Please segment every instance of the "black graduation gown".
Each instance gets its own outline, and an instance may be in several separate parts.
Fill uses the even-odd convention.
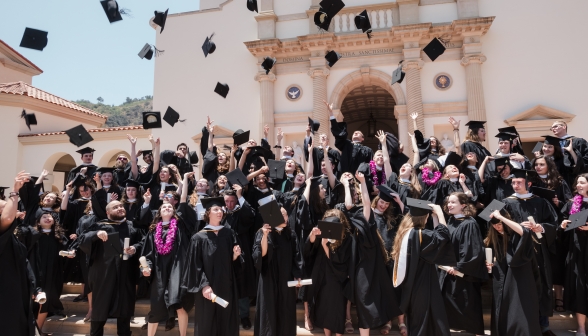
[[[510,196],[514,193],[514,189],[512,187],[512,178],[504,179],[499,176],[493,176],[485,178],[483,186],[485,193],[485,204],[489,204],[493,199],[500,200],[504,199]]]
[[[534,257],[532,232],[523,227],[523,236],[510,232],[506,248],[506,255],[499,259],[497,251],[493,251],[494,261],[491,274],[493,290],[491,325],[491,335],[502,336],[541,335],[541,330],[538,322],[539,318],[539,312],[537,308],[539,304],[538,289],[540,279]],[[499,249],[504,252],[503,240],[499,240]]]
[[[534,232],[532,236],[534,247],[536,261],[540,270],[541,278],[541,291],[539,295],[539,302],[540,312],[542,316],[553,316],[552,300],[553,290],[551,259],[551,253],[555,253],[555,242],[557,221],[557,214],[548,201],[535,195],[526,199],[520,199],[513,195],[501,201],[506,204],[505,209],[511,216],[513,221],[520,223],[528,220],[528,216],[533,216],[536,223],[542,224],[545,231],[540,240]]]
[[[246,200],[243,204],[233,211],[226,211],[224,222],[224,226],[233,230],[237,236],[237,240],[242,252],[244,263],[241,271],[237,277],[237,284],[239,292],[239,298],[255,297],[257,292],[256,273],[252,256],[253,252],[253,243],[250,235],[250,231],[255,221],[255,212]]]
[[[98,167],[92,164],[86,165],[82,164],[70,170],[68,174],[67,180],[65,181],[65,185],[66,185],[70,182],[75,179],[76,175],[80,172],[82,168],[87,167],[87,170],[85,175],[87,181],[91,181]]]
[[[181,176],[188,172],[192,172],[193,168],[191,162],[186,157],[182,158],[175,156],[175,151],[167,150],[163,150],[160,154],[160,160],[164,165],[168,165],[172,164],[177,167]],[[196,155],[196,160],[194,164],[198,163],[198,158]]]
[[[321,146],[317,147],[313,147],[312,156],[313,154],[313,176],[320,176],[322,173],[321,165],[324,158],[324,151]],[[327,155],[332,160],[336,170],[341,155],[338,151],[332,148],[329,148]],[[303,148],[306,161],[308,162],[309,158],[308,144],[312,142],[312,137],[304,139],[304,144]],[[335,170],[335,174],[337,173]]]
[[[477,156],[478,163],[476,164],[477,168],[483,161],[486,157],[487,156],[492,156],[492,155],[483,145],[479,143],[466,140],[461,144],[461,152],[464,157],[467,153],[474,152]]]
[[[321,242],[323,237],[317,235],[313,244],[307,238],[304,254],[315,254],[315,266],[312,271],[312,280],[313,284],[309,289],[308,297],[309,311],[309,316],[315,327],[328,329],[334,333],[342,334],[345,333],[345,317],[346,305],[351,291],[349,277],[349,263],[351,262],[353,242],[354,237],[349,231],[345,237],[340,246],[334,251],[330,249],[331,243],[328,243],[329,249],[329,256],[326,255]]]
[[[17,225],[17,221],[14,221],[6,231],[0,233],[0,297],[4,304],[0,305],[0,330],[16,336],[31,336],[35,335],[35,324],[31,301],[32,289],[36,287],[34,283],[34,275],[31,276],[30,267],[28,264],[26,247],[20,243],[13,233]]]
[[[44,212],[49,211],[57,222],[62,222],[59,220],[65,216],[59,208],[60,204],[56,204],[54,209],[44,210],[40,205],[40,195],[42,184],[37,184],[32,180],[25,183],[19,191],[23,210],[27,212],[23,221],[23,225],[28,226],[36,226],[37,219],[41,217]]]
[[[203,158],[202,174],[203,178],[208,179],[209,188],[209,192],[212,192],[212,189],[221,173],[217,170],[218,164],[218,156],[216,153],[216,148],[217,147],[213,148],[214,152],[207,150]],[[229,173],[228,172],[222,173],[224,174]],[[226,158],[229,160],[229,157]]]
[[[360,144],[354,144],[351,140],[347,139],[348,135],[347,128],[347,124],[344,122],[338,123],[335,119],[331,119],[331,131],[335,139],[335,146],[341,153],[339,164],[337,171],[339,177],[342,173],[347,172],[354,174],[361,163],[369,163],[373,156],[373,152],[371,148]]]
[[[348,217],[356,235],[356,243],[353,249],[353,271],[350,275],[352,283],[352,296],[351,301],[356,304],[358,319],[358,326],[365,329],[378,327],[386,323],[402,313],[399,307],[399,303],[386,267],[387,256],[381,239],[378,234],[378,229],[373,217],[373,211],[368,222],[364,217],[362,207],[357,207],[347,210],[344,204],[338,204],[336,208],[343,211]]]
[[[397,193],[399,194],[399,197],[403,204],[406,204],[406,199],[412,197],[412,186],[410,182],[400,181],[398,175],[394,172],[387,178],[387,185]]]
[[[195,217],[195,213],[186,202],[179,204],[177,211],[178,216],[176,233],[172,249],[168,254],[164,255],[157,252],[155,241],[156,230],[150,231],[146,236],[141,255],[146,257],[148,263],[151,270],[151,294],[150,298],[151,304],[151,309],[147,318],[149,323],[157,323],[168,318],[168,316],[174,316],[175,310],[183,307],[187,312],[194,306],[194,295],[186,294],[181,288],[182,272],[186,264],[187,253],[189,248],[191,234],[193,230],[193,226],[196,222]],[[162,241],[165,242],[169,232],[169,225],[162,229]]]
[[[130,221],[124,221],[120,223],[107,220],[100,220],[93,225],[83,234],[79,238],[80,249],[86,254],[89,269],[88,274],[88,285],[93,296],[91,317],[93,321],[105,321],[110,317],[130,318],[134,315],[136,290],[135,286],[138,274],[138,255],[142,248],[141,236],[139,231],[135,229]],[[136,253],[127,260],[123,260],[122,256],[111,256],[105,255],[104,242],[98,238],[97,231],[105,231],[109,233],[119,232],[121,250],[125,239],[130,237],[130,245],[135,247]]]
[[[287,226],[280,233],[273,230],[268,235],[268,246],[266,255],[262,257],[261,241],[263,237],[263,231],[259,230],[256,234],[253,249],[253,258],[255,266],[259,274],[256,315],[254,325],[254,335],[273,336],[295,336],[297,331],[296,320],[296,287],[287,287],[287,281],[292,281],[296,278],[302,278],[302,269],[303,261],[298,242],[293,231]]]
[[[62,226],[68,236],[71,234],[77,234],[80,220],[83,216],[89,199],[85,200],[80,198],[81,199],[70,200],[64,215]],[[80,264],[85,263],[85,255],[81,255],[84,253],[77,253],[74,259],[65,258],[64,265],[64,282],[85,283]]]
[[[73,241],[69,249],[76,251],[76,258],[73,260],[78,259],[80,274],[81,272],[82,279],[81,283],[88,284],[88,270],[87,257],[83,250],[79,248],[80,236],[86,232],[98,219],[92,214],[88,214],[79,219],[79,225],[78,223],[76,234],[79,237],[74,241]],[[85,286],[84,290],[84,294],[90,293],[89,286]]]
[[[438,273],[450,329],[462,330],[479,335],[484,334],[483,310],[481,292],[481,286],[488,278],[488,273],[485,263],[485,253],[482,236],[477,222],[471,217],[466,217],[461,220],[451,216],[447,224],[457,264],[455,269],[464,274],[463,278],[449,274],[443,270]]]
[[[567,250],[567,255],[565,268],[564,299],[564,308],[575,313],[588,315],[588,231],[583,231],[577,228],[564,233],[569,235]],[[572,203],[570,200],[562,210],[565,218],[569,217],[569,211],[571,208]],[[582,202],[581,210],[588,209],[588,203]],[[560,227],[558,230],[563,231]]]
[[[399,284],[402,294],[400,309],[405,313],[406,323],[409,336],[450,336],[448,319],[444,308],[443,299],[438,281],[437,264],[447,266],[456,266],[455,258],[448,228],[441,224],[432,230],[418,230],[414,229],[410,231],[407,246],[406,275],[403,281]],[[395,267],[395,277],[398,267],[398,261]]]
[[[121,186],[125,186],[126,185],[126,181],[131,178],[131,163],[127,163],[125,167],[121,169],[117,168],[113,171],[113,176],[114,180],[117,184]]]
[[[95,192],[92,197],[92,207],[93,211],[97,218],[102,219],[107,219],[106,208],[108,204],[108,194],[118,194],[118,200],[120,201],[122,197],[122,191],[120,187],[116,186],[111,186],[108,191],[103,188]],[[151,192],[153,196],[154,195],[152,190]]]
[[[239,328],[238,295],[236,277],[241,268],[239,257],[233,262],[233,248],[237,243],[236,237],[231,229],[223,228],[218,231],[218,235],[208,230],[203,230],[192,236],[188,253],[188,257],[182,279],[182,288],[194,294],[196,314],[195,313],[194,336],[239,336]],[[225,308],[207,299],[202,295],[202,291],[206,286],[210,286],[214,294],[228,302],[230,304]]]

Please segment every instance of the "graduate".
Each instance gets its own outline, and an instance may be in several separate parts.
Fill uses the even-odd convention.
[[[411,182],[414,197],[436,204],[438,203],[439,189],[442,183],[438,183],[442,176],[442,172],[440,171],[443,167],[435,156],[421,158],[418,148],[415,134],[409,134],[413,148],[413,168]]]
[[[492,213],[490,222],[491,226],[488,231],[488,236],[484,239],[485,246],[492,249],[493,263],[485,263],[491,272],[493,290],[491,322],[491,334],[499,336],[542,335],[538,322],[539,316],[538,306],[539,300],[537,289],[540,281],[534,256],[532,231],[511,220],[508,213],[503,209]]]
[[[256,234],[253,249],[253,258],[255,267],[259,273],[256,314],[254,329],[254,336],[295,336],[297,331],[296,322],[296,288],[287,286],[287,281],[300,281],[302,277],[302,256],[299,243],[294,232],[288,223],[287,211],[278,203],[276,208],[281,212],[284,222],[274,227],[266,223]],[[268,206],[272,206],[271,202]]]
[[[177,168],[173,165],[167,165],[158,169],[154,174],[150,182],[146,185],[144,187],[149,189],[153,196],[148,207],[152,210],[157,210],[162,203],[166,192],[181,190],[182,179]]]
[[[436,264],[453,267],[457,265],[455,259],[449,231],[445,223],[443,211],[439,205],[431,204],[421,200],[409,198],[407,204],[410,208],[410,213],[404,217],[400,224],[394,243],[391,256],[395,262],[392,280],[394,287],[400,287],[402,294],[399,308],[404,312],[409,336],[450,336],[449,325],[438,280],[437,268]],[[432,210],[434,229],[430,230],[424,227]]]
[[[552,123],[551,130],[554,136],[560,139],[560,146],[563,148],[568,148],[571,150],[565,150],[571,154],[572,150],[573,150],[579,159],[583,161],[583,166],[588,167],[588,142],[584,139],[579,137],[573,136],[567,133],[567,124],[564,120],[559,120]]]
[[[485,194],[486,203],[490,203],[492,199],[500,200],[504,199],[514,194],[514,190],[512,186],[512,179],[514,176],[512,172],[513,167],[510,163],[510,159],[507,157],[500,158],[495,160],[493,156],[487,156],[481,164],[477,173],[480,180],[483,186]],[[496,171],[491,174],[495,175],[486,174],[486,168],[489,162],[493,161]]]
[[[306,130],[306,136],[304,140],[304,146],[303,146],[305,158],[307,162],[310,162],[311,156],[313,161],[313,176],[321,176],[321,165],[325,157],[325,152],[327,153],[327,157],[335,164],[339,161],[341,155],[338,151],[334,149],[329,146],[329,138],[327,134],[323,133],[319,134],[319,143],[317,147],[313,145],[312,149],[309,149],[308,145],[313,143],[313,139],[311,135],[311,125],[309,124]]]
[[[106,208],[107,204],[114,200],[120,200],[122,197],[122,190],[114,179],[114,175],[113,174],[114,168],[102,167],[97,169],[94,177],[94,181],[96,185],[96,190],[92,197],[93,211],[99,219],[107,219]]]
[[[565,310],[573,312],[576,316],[576,320],[578,325],[576,335],[581,336],[586,336],[586,330],[585,325],[588,312],[588,287],[586,282],[588,278],[588,267],[585,265],[588,260],[587,254],[588,248],[588,222],[586,224],[565,233],[569,235],[567,261],[565,268],[564,300],[563,301]],[[574,187],[574,199],[567,201],[561,212],[566,219],[560,225],[560,231],[565,229],[570,222],[567,218],[572,215],[588,209],[588,174],[585,173],[577,176]]]
[[[478,161],[478,167],[481,159],[492,155],[482,144],[482,142],[486,141],[486,130],[484,125],[486,121],[470,121],[464,125],[469,127],[464,141],[461,145],[461,151],[462,155],[466,155],[471,152],[476,154]]]
[[[413,173],[412,175],[413,168],[411,164],[407,162],[400,167],[398,175],[392,171],[388,179],[387,185],[395,191],[399,196],[403,204],[406,204],[406,199],[415,197],[413,188],[412,183]]]
[[[50,212],[59,221],[61,211],[60,208],[62,201],[61,195],[51,191],[41,192],[43,188],[43,181],[48,174],[48,170],[43,170],[38,178],[32,177],[25,184],[21,189],[20,194],[22,205],[26,213],[25,217],[23,221],[23,225],[30,226],[36,226],[37,221],[43,213]]]
[[[570,141],[567,147],[561,147],[561,141],[559,138],[551,136],[543,136],[545,139],[541,150],[539,153],[535,153],[536,158],[542,155],[550,158],[555,162],[557,169],[566,182],[570,185],[572,184],[576,176],[585,170],[584,162],[578,155],[579,153],[573,149],[572,143]]]
[[[190,152],[188,147],[185,143],[181,143],[177,145],[175,152],[171,150],[165,150],[161,152],[161,160],[164,165],[177,167],[177,174],[180,176],[185,173],[193,171],[193,165],[198,163],[199,159],[196,152]],[[178,179],[181,180],[181,177]]]
[[[188,185],[188,179],[195,174],[187,172],[184,176],[183,191],[177,211],[170,202],[164,202],[153,219],[144,243],[141,255],[145,257],[149,266],[142,269],[142,275],[151,279],[150,311],[147,317],[148,325],[148,335],[152,336],[156,334],[159,321],[171,318],[177,313],[178,317],[180,336],[186,336],[188,321],[188,313],[194,304],[194,296],[186,293],[181,288],[182,272],[186,265],[187,254],[195,220],[195,213],[186,202]],[[144,202],[148,203],[150,200],[147,196]]]
[[[211,187],[220,175],[225,175],[229,172],[235,169],[235,163],[234,154],[237,148],[236,146],[233,146],[230,157],[216,147],[213,142],[214,136],[214,129],[215,127],[209,117],[207,117],[207,128],[209,133],[208,138],[208,145],[207,150],[203,157],[202,175],[208,182]]]
[[[307,164],[308,177],[315,177],[315,180],[322,185],[326,192],[325,195],[325,200],[328,206],[332,208],[337,202],[337,188],[342,186],[337,182],[337,178],[334,169],[335,167],[333,159],[329,155],[320,162],[320,169],[321,175],[315,176],[314,172],[314,165],[315,155],[309,157],[309,160]],[[323,151],[323,157],[324,157],[324,153],[329,151],[328,144],[319,149]],[[314,152],[314,146],[311,141],[308,145],[308,150]],[[302,241],[306,241],[305,237]]]
[[[98,167],[92,163],[93,159],[93,154],[95,151],[95,149],[88,147],[75,151],[81,155],[82,164],[70,170],[66,180],[66,184],[72,181],[81,170],[82,168],[86,168],[86,174],[83,175],[89,181],[90,181]]]
[[[225,191],[229,189],[228,180],[228,178],[224,175],[219,175],[215,182],[214,183],[211,190],[210,191],[210,196],[213,197],[222,197]]]
[[[239,311],[238,306],[237,273],[241,271],[241,264],[240,260],[241,252],[234,231],[222,225],[224,215],[223,208],[226,204],[221,196],[201,199],[205,209],[204,220],[207,224],[204,229],[193,235],[191,239],[185,267],[182,278],[182,288],[194,296],[196,311],[194,325],[194,336],[239,336]],[[224,308],[216,303],[217,298],[221,298],[229,304]]]
[[[121,202],[125,208],[126,214],[126,219],[133,222],[136,229],[140,229],[142,234],[146,233],[147,225],[143,225],[139,222],[140,214],[140,210],[143,204],[143,200],[140,196],[141,192],[140,185],[139,183],[131,179],[127,179],[124,189],[122,189],[122,193]]]
[[[462,330],[479,335],[484,335],[483,309],[481,291],[482,283],[488,279],[488,274],[485,262],[485,255],[482,235],[478,224],[474,218],[476,212],[467,195],[461,192],[452,192],[444,203],[444,211],[450,216],[447,223],[449,231],[457,266],[451,267],[446,271],[439,272],[439,280],[450,328],[458,330]],[[464,274],[462,278],[456,275],[456,271]]]
[[[114,180],[119,186],[125,186],[127,179],[129,179],[131,172],[132,165],[129,162],[129,158],[123,154],[119,154],[116,159],[113,172]]]
[[[332,239],[322,238],[322,233],[318,227],[314,227],[304,245],[304,254],[315,254],[315,266],[312,271],[312,280],[313,284],[310,288],[308,293],[310,310],[310,319],[315,326],[323,329],[326,336],[341,335],[345,333],[345,326],[346,307],[350,289],[349,273],[352,254],[353,236],[349,222],[346,216],[339,210],[331,209],[326,212],[323,221],[341,223],[343,229],[339,239]]]
[[[95,335],[103,335],[107,319],[113,317],[117,318],[117,329],[118,335],[131,336],[130,323],[131,318],[134,314],[138,260],[132,256],[142,249],[142,237],[139,231],[134,228],[132,222],[126,220],[126,214],[123,204],[118,201],[112,201],[106,207],[107,219],[99,220],[78,237],[80,249],[87,255],[88,268],[88,284],[93,295],[90,334]],[[124,238],[129,238],[130,244],[128,248],[123,249]],[[122,253],[129,255],[128,261],[123,259]]]
[[[93,213],[91,202],[90,200],[85,208],[83,216],[78,221],[77,229],[75,235],[76,236],[73,240],[69,248],[70,251],[75,251],[75,260],[77,259],[79,263],[79,267],[82,278],[82,294],[72,300],[73,302],[77,302],[81,301],[88,302],[88,312],[84,318],[84,322],[91,321],[92,303],[92,294],[89,287],[87,256],[79,247],[80,240],[79,237],[89,230],[98,220]],[[66,261],[66,265],[70,261],[69,257]]]
[[[497,157],[508,157],[512,166],[518,169],[530,169],[531,165],[529,159],[521,153],[517,152],[513,152],[513,149],[521,147],[515,144],[514,145],[515,141],[519,141],[517,134],[512,133],[508,132],[500,132],[494,137],[498,138],[498,144],[499,148],[496,154]],[[495,168],[490,170],[495,171]]]

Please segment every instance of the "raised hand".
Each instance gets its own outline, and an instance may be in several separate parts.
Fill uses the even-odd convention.
[[[150,189],[147,189],[147,190],[143,195],[144,202],[148,204],[150,203],[152,196],[150,192]]]
[[[235,245],[237,246],[234,246],[233,251],[233,260],[236,260],[242,253],[241,249],[239,245]]]
[[[281,127],[278,128],[277,137],[277,141],[280,142],[281,142],[281,141],[283,138],[283,133]]]
[[[384,131],[383,130],[379,130],[376,135],[381,144],[385,144],[386,140],[386,135]]]
[[[459,176],[459,182],[461,183],[465,183],[466,179],[465,175],[462,172]]]
[[[267,138],[269,133],[269,127],[266,123],[266,125],[264,125],[264,131],[263,129],[264,134],[264,138],[268,139]]]
[[[323,101],[326,106],[330,116],[333,116],[333,108],[332,110],[333,105],[332,104],[328,104],[325,99],[324,101],[323,99]]]
[[[262,228],[263,235],[266,236],[270,233],[272,229],[270,225],[268,224],[264,224]]]
[[[127,134],[127,137],[131,144],[134,145],[136,144],[137,140],[137,138],[132,136],[133,135]]]
[[[460,125],[461,119],[460,121],[456,121],[453,117],[449,117],[448,122],[452,125],[454,130],[458,130]]]
[[[365,181],[365,177],[363,173],[361,172],[356,172],[355,177],[360,183],[364,183]]]
[[[117,193],[111,193],[111,199],[109,200],[114,201],[118,200],[119,196]]]
[[[410,116],[413,120],[416,120],[418,116],[418,113],[414,112],[415,113],[411,113]]]
[[[80,171],[80,174],[85,176],[87,171],[87,167],[83,167]]]

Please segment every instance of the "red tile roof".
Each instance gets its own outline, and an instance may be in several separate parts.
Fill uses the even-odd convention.
[[[2,93],[18,95],[24,95],[32,98],[37,99],[75,110],[89,115],[107,119],[107,116],[96,112],[92,110],[44,91],[32,86],[32,85],[19,81],[20,82],[0,83],[0,94]]]
[[[139,130],[143,129],[143,126],[124,126],[122,127],[99,128],[93,129],[88,129],[86,130],[90,133],[94,133],[107,132],[120,131]],[[64,130],[59,132],[38,133],[34,134],[23,134],[17,136],[19,137],[31,137],[46,136],[59,135],[66,134]]]
[[[0,39],[0,44],[4,45],[6,47],[13,52],[24,61],[29,65],[42,73],[43,71],[32,62],[25,57],[21,54],[11,47],[6,43]]]

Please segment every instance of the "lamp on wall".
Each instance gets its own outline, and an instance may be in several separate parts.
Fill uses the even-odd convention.
[[[368,102],[369,106],[370,116],[367,122],[368,126],[368,137],[375,137],[376,133],[376,125],[377,121],[376,120],[373,116],[372,105],[371,107],[372,101]]]

